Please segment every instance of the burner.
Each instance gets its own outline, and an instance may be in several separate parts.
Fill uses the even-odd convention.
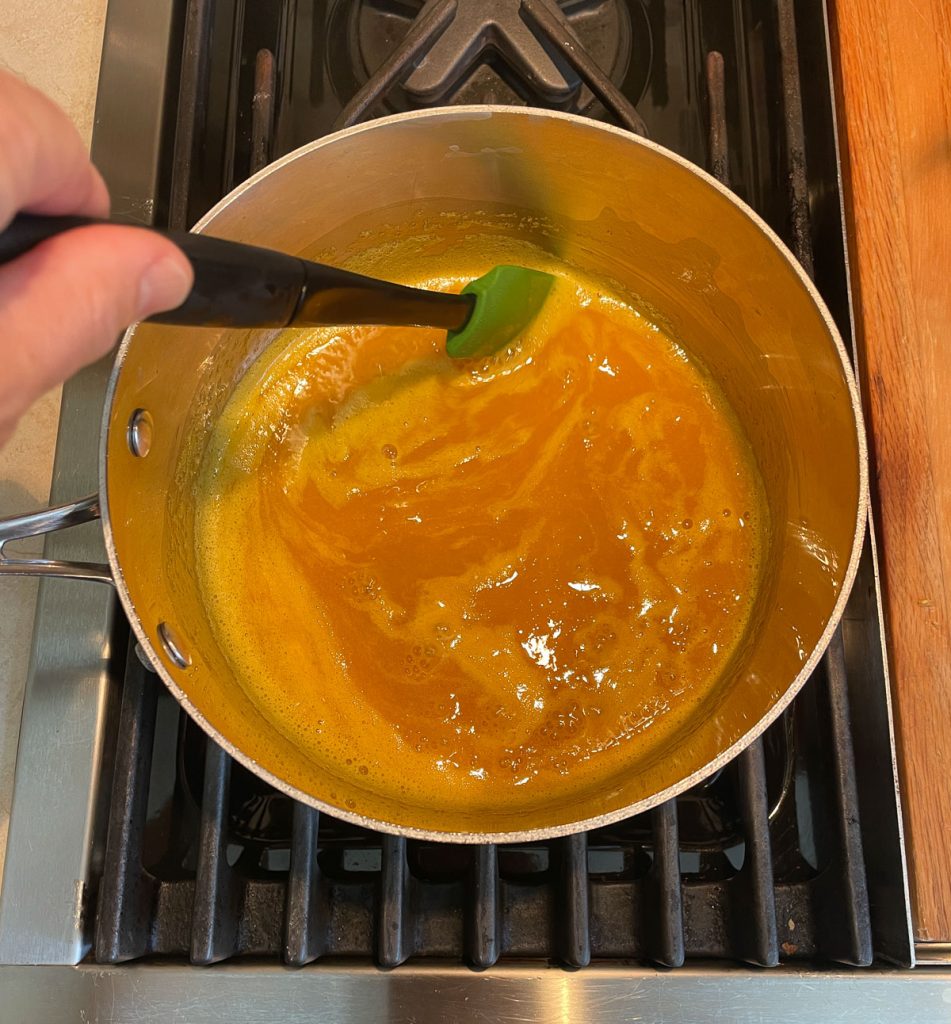
[[[455,0],[455,9],[445,28],[408,70],[400,85],[388,92],[385,105],[394,112],[443,103],[505,103],[541,105],[588,113],[595,104],[594,97],[547,39],[521,0]],[[646,86],[652,58],[650,28],[641,0],[558,0],[558,9],[594,61],[616,85],[624,84],[627,95],[636,101]],[[400,47],[414,23],[437,12],[449,0],[361,0],[351,8],[349,21],[352,67],[335,77],[344,92],[353,91],[351,74],[362,84]]]
[[[281,847],[290,844],[293,801],[235,761],[231,768],[228,837],[239,844],[261,847]],[[207,739],[199,727],[187,715],[181,715],[178,756],[179,775],[192,806],[197,809],[201,807],[204,782],[204,762]]]

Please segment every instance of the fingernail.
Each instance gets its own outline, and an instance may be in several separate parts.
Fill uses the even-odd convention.
[[[148,267],[140,280],[137,309],[137,318],[142,319],[152,314],[174,308],[182,304],[189,293],[192,285],[192,275],[182,266],[181,261],[171,257],[164,257]]]

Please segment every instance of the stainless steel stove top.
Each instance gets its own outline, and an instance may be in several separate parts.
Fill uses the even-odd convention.
[[[808,1021],[842,1024],[933,1024],[948,1020],[948,979],[924,971],[836,972],[758,971],[722,965],[665,972],[629,967],[595,967],[578,974],[534,965],[514,965],[479,974],[460,968],[412,966],[388,973],[364,967],[332,967],[291,972],[274,966],[218,967],[199,971],[184,966],[146,965],[121,968],[7,968],[3,972],[5,1021],[53,1024],[69,1021],[97,1024],[182,1021],[188,1024],[216,1024],[239,1021],[243,1024],[339,1024],[343,1021],[382,1024],[451,1024],[462,1021],[510,1024],[673,1022],[680,1024],[710,1024],[715,1021],[797,1024]]]
[[[211,970],[193,967],[184,956],[199,960],[191,908],[209,865],[183,859],[140,908],[120,899],[106,928],[96,909],[128,871],[113,837],[135,818],[129,738],[141,716],[131,705],[129,678],[149,680],[127,660],[128,630],[109,590],[54,580],[42,584],[17,764],[16,785],[0,911],[0,963],[49,966],[0,967],[9,1020],[272,1020],[279,1012],[289,1020],[595,1019],[760,1020],[936,1020],[946,1013],[951,990],[944,974],[894,970],[914,962],[874,550],[869,543],[843,627],[836,661],[819,683],[839,724],[830,778],[844,822],[835,884],[847,888],[846,915],[861,934],[830,956],[779,912],[797,898],[821,918],[824,896],[796,872],[823,863],[810,828],[779,812],[784,794],[807,788],[808,770],[778,739],[761,755],[765,851],[746,838],[748,858],[767,857],[766,913],[778,922],[760,953],[697,938],[700,918],[681,915],[680,959],[647,952],[656,964],[689,961],[674,970],[630,963],[633,951],[605,959],[595,926],[594,965],[574,972],[550,964],[580,962],[555,942],[549,955],[505,953],[506,935],[488,960],[439,952],[384,972],[378,968],[428,951],[425,946],[332,958],[293,972],[280,963],[312,960],[320,941],[295,951],[233,936],[230,944],[209,946],[209,959],[232,958]],[[573,0],[495,0],[490,4],[443,0],[288,1],[252,6],[221,0],[111,0],[106,30],[92,155],[112,188],[115,215],[132,221],[189,223],[253,167],[343,123],[426,102],[525,100],[533,64],[543,70],[539,89],[545,102],[620,122],[732,178],[734,187],[786,236],[815,276],[846,337],[850,326],[823,0],[730,3],[693,0]],[[108,365],[104,362],[81,373],[65,390],[52,493],[54,503],[95,491],[98,422]],[[726,850],[691,842],[691,807],[666,811],[680,821],[681,852],[673,851],[674,884],[696,904],[716,895],[709,871],[731,873]],[[250,793],[255,814],[264,800],[273,834],[225,812],[218,825],[266,851],[297,850],[304,837],[327,844],[327,823],[304,825],[264,793]],[[94,525],[49,537],[49,556],[100,562],[105,557]],[[157,748],[144,765],[150,816],[172,813],[157,801],[165,769]],[[587,57],[567,59],[549,34],[563,15],[583,42]],[[623,851],[651,850],[659,824],[617,840]],[[696,957],[701,946],[717,955],[781,965],[770,971]],[[604,862],[609,892],[620,892],[630,876]],[[181,946],[167,908],[175,902],[187,909]],[[706,818],[715,806],[716,790],[694,795]],[[617,849],[602,838],[586,847],[589,876],[592,852]],[[865,961],[876,960],[869,970],[836,966],[830,960]],[[242,39],[270,39],[265,49],[244,53]],[[788,830],[798,831],[793,854],[783,855]],[[286,867],[277,866],[273,884],[289,885]],[[110,966],[95,963],[142,955],[147,959]],[[777,135],[774,105],[786,111]],[[165,728],[160,697],[156,736]]]

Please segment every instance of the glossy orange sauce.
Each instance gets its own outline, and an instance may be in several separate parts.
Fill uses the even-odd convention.
[[[766,522],[761,487],[745,440],[716,387],[682,348],[624,302],[582,279],[561,279],[538,320],[514,348],[478,365],[447,359],[442,332],[403,328],[357,328],[287,332],[259,359],[230,400],[209,449],[199,496],[198,545],[200,578],[216,632],[239,681],[270,721],[320,765],[359,784],[432,806],[511,809],[608,780],[661,745],[715,686],[748,623]]]

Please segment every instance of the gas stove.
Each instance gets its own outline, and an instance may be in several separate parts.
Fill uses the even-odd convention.
[[[0,974],[17,1020],[95,1019],[273,1020],[278,1006],[287,1020],[586,1019],[714,1019],[728,1000],[734,1020],[874,1017],[933,1020],[941,1013],[941,985],[920,972],[895,973],[914,962],[875,553],[869,540],[848,610],[823,662],[788,712],[731,765],[674,801],[617,825],[549,842],[477,847],[427,843],[367,831],[296,804],[237,766],[188,719],[139,657],[113,593],[50,580],[41,589],[22,728],[0,913],[0,963]],[[250,5],[237,0],[111,0],[106,28],[92,156],[110,184],[117,218],[185,227],[249,174],[307,141],[370,118],[439,104],[511,103],[565,110],[616,124],[676,151],[727,183],[785,239],[819,287],[848,343],[851,325],[824,0],[278,0]],[[52,498],[64,502],[95,488],[97,437],[107,363],[87,369],[65,388]],[[49,557],[104,561],[96,528],[81,527],[49,538]]]

